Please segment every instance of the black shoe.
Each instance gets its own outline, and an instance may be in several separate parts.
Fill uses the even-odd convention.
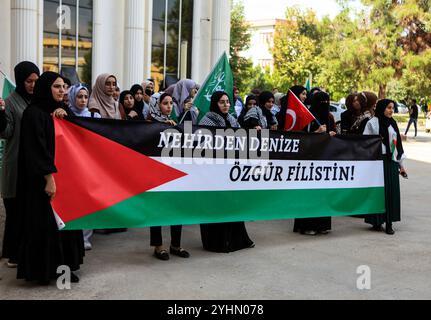
[[[395,233],[395,232],[392,227],[392,225],[386,225],[386,234],[390,235],[394,235]]]
[[[48,280],[40,280],[39,282],[38,280],[38,285],[41,286],[48,286],[50,285],[50,281]]]
[[[112,233],[123,233],[128,231],[128,229],[126,228],[118,228],[114,229],[110,229],[109,232]]]
[[[78,276],[72,272],[71,275],[71,283],[79,283],[80,280]]]
[[[383,229],[382,225],[373,225],[372,229],[373,231],[377,231],[379,232],[383,231]]]
[[[154,252],[154,256],[158,259],[164,261],[166,261],[170,259],[168,252],[165,250],[157,251],[156,249]]]
[[[185,258],[189,258],[190,256],[190,255],[187,251],[182,248],[176,249],[171,246],[170,249],[170,253],[179,257]]]

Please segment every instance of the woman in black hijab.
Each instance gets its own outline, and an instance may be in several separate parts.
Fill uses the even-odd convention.
[[[277,130],[278,128],[278,122],[276,118],[272,112],[271,111],[273,107],[275,100],[274,96],[271,92],[267,91],[265,91],[260,94],[259,99],[259,105],[265,118],[266,118],[267,125],[267,129],[273,130]]]
[[[6,141],[3,156],[3,167],[1,175],[1,193],[5,207],[6,217],[2,253],[3,258],[9,259],[7,266],[14,269],[17,265],[18,255],[18,219],[16,193],[18,165],[18,154],[20,137],[22,114],[29,104],[32,98],[35,84],[40,75],[38,67],[31,62],[25,61],[18,64],[15,68],[16,89],[5,101],[5,109],[0,111],[0,137]]]
[[[258,106],[258,98],[254,95],[249,95],[246,99],[245,105],[240,114],[238,118],[238,121],[241,127],[247,129],[261,129],[266,128],[267,124],[262,112]]]
[[[201,236],[204,250],[220,253],[227,253],[237,251],[242,249],[254,247],[254,243],[249,237],[244,222],[234,222],[230,223],[201,224]],[[212,95],[210,111],[202,120],[200,125],[223,128],[238,128],[239,126],[235,118],[228,113],[230,108],[230,102],[227,93],[223,92],[216,92]]]
[[[401,221],[400,189],[399,176],[400,175],[407,179],[407,173],[404,167],[403,162],[406,157],[404,151],[402,144],[402,140],[397,123],[393,118],[394,111],[396,103],[391,100],[386,99],[378,101],[375,112],[375,117],[368,121],[364,131],[364,135],[381,135],[383,142],[382,150],[384,162],[385,196],[386,214],[369,215],[365,218],[365,222],[371,224],[374,230],[378,231],[382,231],[382,224],[386,223],[386,233],[393,236],[394,232],[392,223]]]
[[[311,102],[310,111],[316,119],[318,121],[313,121],[310,125],[309,129],[306,131],[312,132],[316,132],[322,126],[326,126],[326,133],[327,133],[333,136],[336,134],[336,127],[335,120],[333,116],[330,112],[330,97],[328,93],[321,91],[314,93],[311,98]]]
[[[287,114],[288,104],[288,99],[289,93],[287,93],[287,95],[281,99],[280,104],[281,104],[280,108],[280,112],[277,114],[278,128],[280,130],[285,130],[286,112]],[[300,99],[302,103],[306,103],[305,102],[307,98],[307,90],[305,87],[296,85],[288,89],[291,91]]]
[[[144,121],[145,120],[144,116],[142,112],[140,112],[140,107],[137,107],[138,102],[135,100],[134,95],[132,91],[124,91],[120,94],[119,101],[120,105],[122,108],[123,113],[124,111],[124,120],[140,120]]]
[[[138,84],[134,84],[130,90],[130,91],[135,101],[134,108],[134,110],[138,113],[139,119],[140,120],[145,120],[144,113],[144,108],[146,107],[144,99],[144,90],[142,86]],[[147,114],[149,110],[145,110]],[[121,100],[121,96],[120,94],[120,98]],[[147,108],[148,109],[148,105]]]
[[[17,196],[19,204],[21,239],[17,278],[29,281],[38,281],[41,285],[46,285],[57,276],[57,268],[65,264],[72,271],[78,270],[83,262],[84,251],[82,231],[59,231],[51,204],[56,192],[56,187],[53,174],[57,172],[54,161],[55,157],[55,134],[52,113],[61,107],[64,94],[64,81],[58,73],[46,72],[38,80],[35,87],[32,103],[25,111],[23,115],[19,156],[18,187]],[[78,282],[79,278],[71,272],[71,282]]]
[[[200,121],[199,125],[204,126],[209,126],[225,128],[239,128],[240,126],[236,119],[231,115],[229,113],[230,108],[231,104],[230,105],[229,97],[227,93],[222,91],[214,92],[211,98],[210,111]]]
[[[326,132],[332,136],[336,134],[335,120],[329,110],[330,104],[330,96],[325,92],[320,91],[315,93],[311,98],[311,104],[310,111],[316,119],[318,121],[314,121],[304,130],[310,133],[316,132],[322,126],[326,126]],[[299,232],[302,234],[308,235],[327,234],[331,229],[331,217],[323,217],[319,218],[315,218],[295,219],[294,232]]]

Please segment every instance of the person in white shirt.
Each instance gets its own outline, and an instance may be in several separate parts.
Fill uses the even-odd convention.
[[[364,131],[364,135],[381,135],[383,142],[382,151],[384,162],[385,192],[386,213],[382,214],[369,215],[365,218],[365,222],[373,225],[373,230],[381,231],[383,223],[385,223],[387,234],[392,235],[395,233],[393,229],[392,223],[401,221],[400,190],[399,175],[407,179],[407,173],[404,167],[404,160],[406,157],[403,150],[402,141],[398,126],[393,117],[395,106],[395,102],[391,100],[385,99],[378,101],[375,112],[375,117],[368,121]]]

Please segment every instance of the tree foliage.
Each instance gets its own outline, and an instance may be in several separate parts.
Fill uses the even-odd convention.
[[[273,53],[275,68],[271,74],[258,75],[256,70],[253,75],[266,87],[277,87],[283,90],[294,84],[304,84],[311,71],[315,85],[322,86],[332,94],[332,98],[337,100],[354,91],[370,90],[378,93],[380,97],[392,97],[398,100],[431,96],[431,22],[431,0],[361,0],[366,10],[354,11],[349,0],[338,0],[342,12],[333,18],[325,17],[319,20],[312,9],[302,10],[296,7],[286,8],[285,21],[278,24],[275,31]],[[252,69],[239,67],[235,74],[241,74],[241,69],[246,71]],[[235,54],[239,52],[237,47]],[[245,80],[242,84],[248,84]]]
[[[260,71],[253,67],[253,62],[249,59],[242,57],[241,52],[247,50],[250,46],[251,37],[250,28],[246,21],[244,13],[244,4],[240,1],[231,2],[232,9],[231,16],[230,49],[230,63],[234,78],[235,86],[238,87],[241,93],[248,93],[249,88],[255,85],[255,80],[262,76]]]

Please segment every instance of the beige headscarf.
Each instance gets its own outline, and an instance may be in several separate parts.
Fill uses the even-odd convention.
[[[118,104],[112,96],[108,96],[105,92],[105,84],[108,78],[112,77],[116,79],[115,75],[106,74],[102,74],[98,76],[89,101],[89,110],[98,110],[102,118],[115,119],[121,119],[121,115],[119,109]]]

